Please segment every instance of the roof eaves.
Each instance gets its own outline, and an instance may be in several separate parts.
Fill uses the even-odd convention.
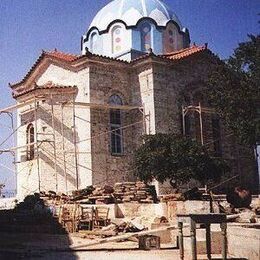
[[[9,85],[11,88],[12,89],[21,84],[25,83],[27,79],[28,79],[35,69],[43,59],[44,57],[48,57],[57,59],[61,61],[69,62],[70,63],[80,58],[82,56],[65,53],[60,52],[56,50],[52,51],[49,52],[49,51],[42,50],[42,52],[41,54],[24,77],[21,81],[18,82],[13,84],[9,83]],[[62,59],[62,55],[64,56]]]
[[[173,61],[182,60],[195,54],[198,53],[206,51],[210,51],[205,44],[205,46],[196,46],[194,45],[190,47],[182,50],[166,54],[162,55],[159,55],[162,57]]]
[[[93,53],[88,50],[87,50],[86,54],[81,56],[81,57],[78,58],[78,59],[83,57],[87,57],[89,58],[94,57],[103,59],[111,61],[113,61],[125,64],[129,64],[129,62],[127,61],[116,58],[111,57],[103,55]]]
[[[76,91],[77,87],[76,85],[72,86],[68,86],[60,85],[51,84],[47,83],[47,84],[39,86],[40,85],[34,84],[33,88],[31,88],[27,90],[23,91],[19,93],[15,93],[13,92],[12,96],[14,97],[12,98],[17,98],[22,96],[31,92],[33,92],[37,90],[52,89],[52,90],[55,89],[75,89]]]

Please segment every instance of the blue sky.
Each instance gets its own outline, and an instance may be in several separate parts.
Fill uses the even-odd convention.
[[[8,86],[8,82],[12,83],[21,79],[30,68],[39,55],[42,49],[48,50],[56,48],[63,51],[73,53],[80,53],[80,43],[81,35],[85,33],[90,23],[99,9],[111,0],[0,0],[0,105],[0,109],[14,103]],[[180,19],[183,25],[189,29],[192,42],[199,44],[208,43],[211,50],[222,58],[227,58],[237,46],[239,42],[246,41],[248,32],[254,34],[259,33],[259,26],[258,21],[260,17],[256,14],[260,13],[260,0],[164,0],[170,6]],[[14,167],[10,163],[11,156],[0,156],[0,181],[7,181],[7,188],[13,188],[15,182],[14,174],[2,167],[1,164],[5,164],[9,167]],[[8,128],[1,126],[8,123],[8,118],[4,116],[0,116],[0,142],[11,132]],[[12,144],[10,141],[7,146]]]

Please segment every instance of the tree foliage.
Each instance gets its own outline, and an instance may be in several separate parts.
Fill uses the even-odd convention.
[[[206,184],[210,180],[216,181],[220,179],[222,173],[229,169],[226,163],[222,159],[212,158],[204,147],[193,140],[172,134],[165,134],[159,133],[157,134],[144,136],[144,144],[135,152],[134,161],[134,166],[135,174],[142,180],[147,182],[155,179],[162,183],[167,180],[175,187],[189,182],[192,179],[199,180],[202,184]]]
[[[216,70],[212,72],[209,83],[209,96],[212,104],[224,120],[227,125],[239,139],[240,143],[254,146],[256,143],[260,141],[260,114],[259,116],[260,101],[260,35],[257,36],[249,35],[249,41],[242,43],[240,43],[237,49],[235,49],[234,54],[228,59],[226,63],[219,63],[216,68]]]

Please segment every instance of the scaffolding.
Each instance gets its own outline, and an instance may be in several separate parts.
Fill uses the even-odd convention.
[[[217,111],[213,108],[206,107],[202,107],[201,103],[200,102],[198,106],[191,105],[187,106],[182,106],[182,116],[183,132],[183,136],[186,136],[186,117],[189,113],[194,112],[199,114],[200,130],[200,140],[202,145],[205,146],[215,142],[219,140],[214,140],[210,142],[205,143],[203,129],[203,116],[202,118],[203,113],[208,114],[217,114]],[[236,145],[235,151],[237,159],[236,162],[237,166],[238,174],[232,177],[231,179],[233,179],[239,177],[240,181],[241,184],[242,182],[242,175],[240,159],[242,158],[239,153],[238,147]],[[226,138],[234,135],[233,134],[233,133],[226,135]]]
[[[34,147],[38,180],[38,192],[42,192],[40,161],[40,155],[41,145],[46,142],[51,144],[53,147],[53,156],[56,193],[59,189],[57,165],[58,163],[57,153],[56,126],[55,122],[54,96],[62,94],[60,93],[51,92],[43,95],[37,96],[36,95],[25,101],[15,105],[0,109],[0,114],[8,114],[12,120],[12,132],[0,145],[0,155],[4,153],[12,153],[14,157],[14,161],[15,169],[12,171],[16,173],[16,179],[18,173],[15,166],[20,162],[16,160],[18,151],[32,147]],[[79,189],[79,165],[78,156],[84,152],[78,150],[78,146],[79,142],[82,142],[108,134],[115,130],[107,131],[99,133],[96,135],[84,140],[77,140],[76,118],[78,117],[76,112],[78,108],[83,109],[92,109],[105,110],[103,111],[114,109],[125,111],[138,110],[142,115],[142,120],[128,125],[122,126],[121,129],[125,129],[138,124],[142,125],[142,133],[144,134],[149,133],[150,125],[150,114],[146,115],[143,106],[138,106],[120,105],[120,106],[105,104],[87,103],[75,101],[76,97],[75,91],[71,92],[66,92],[66,94],[73,94],[73,101],[59,102],[55,102],[56,105],[59,105],[61,112],[61,143],[62,161],[64,172],[65,189],[68,191],[68,178],[67,180],[68,163],[65,156],[70,153],[74,153],[75,160],[73,165],[70,164],[71,167],[75,168],[76,180],[76,189]],[[14,146],[7,149],[1,149],[2,145],[5,143],[20,130],[21,125],[14,129],[13,112],[21,108],[25,108],[29,105],[29,109],[25,110],[24,113],[31,112],[33,113],[33,117],[35,133],[34,135],[35,141],[32,143],[26,143],[26,145]],[[40,102],[50,100],[50,117],[52,132],[51,134],[47,134],[42,139],[42,136],[46,134],[39,132],[39,114]],[[68,107],[72,109],[72,119],[73,141],[74,151],[67,150],[65,145],[64,128],[64,107]],[[51,140],[47,137],[52,136]]]
[[[203,119],[202,115],[203,113],[212,114],[216,114],[216,110],[212,108],[204,107],[201,106],[201,104],[200,102],[198,106],[188,105],[190,106],[182,106],[182,117],[183,131],[183,135],[186,136],[186,120],[185,120],[187,115],[191,112],[196,112],[199,114],[200,130],[200,136],[201,144],[203,145],[205,144],[203,132]]]

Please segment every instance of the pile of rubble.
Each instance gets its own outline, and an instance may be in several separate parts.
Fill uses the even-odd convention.
[[[161,202],[176,201],[183,201],[185,200],[183,195],[180,193],[176,193],[174,194],[168,194],[162,195],[160,196],[160,200]]]
[[[150,186],[142,182],[126,182],[124,183],[116,183],[115,186],[114,196],[115,198],[117,203],[133,202],[146,203],[152,203],[156,202],[157,198],[156,197],[156,192],[154,188],[154,186]]]
[[[84,189],[80,190],[73,191],[71,195],[57,194],[53,191],[45,192],[40,194],[42,199],[49,200],[59,200],[84,203],[87,204],[105,204],[122,203],[129,202],[148,203],[152,203],[157,202],[157,197],[156,192],[154,186],[148,185],[142,182],[125,182],[123,183],[116,183],[113,187],[106,185],[102,187],[98,186],[89,186]]]
[[[125,221],[123,220],[119,223],[111,223],[111,224],[107,226],[102,228],[100,234],[98,235],[105,236],[111,236],[120,234],[125,233],[139,232],[142,231],[147,230],[147,229],[144,225],[140,223],[140,221],[136,219],[132,219],[132,220]]]
[[[102,187],[96,186],[90,186],[85,189],[81,190],[77,190],[73,192],[72,191],[72,195],[71,200],[75,201],[79,201],[88,204],[109,204],[114,203],[114,198],[113,196],[114,188],[110,186],[106,185]]]

